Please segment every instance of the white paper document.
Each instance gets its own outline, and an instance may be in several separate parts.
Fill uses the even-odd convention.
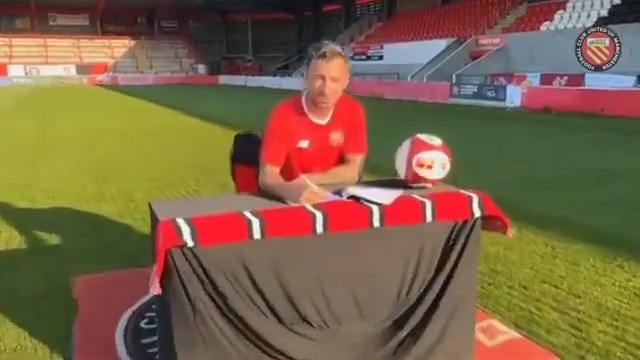
[[[404,194],[404,190],[395,189],[381,188],[377,187],[356,185],[346,188],[342,192],[342,196],[346,198],[353,197],[374,203],[384,205],[388,205]]]

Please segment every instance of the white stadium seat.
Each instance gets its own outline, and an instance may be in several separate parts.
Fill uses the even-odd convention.
[[[558,29],[570,29],[575,28],[580,29],[591,26],[596,22],[599,17],[603,17],[607,15],[609,10],[613,5],[620,4],[622,0],[569,0],[566,5],[564,10],[557,11],[552,21],[543,23],[539,29],[543,31],[550,31]]]

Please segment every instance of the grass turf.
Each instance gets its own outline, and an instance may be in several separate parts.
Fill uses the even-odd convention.
[[[0,88],[0,359],[58,359],[67,354],[74,308],[69,281],[77,275],[150,264],[146,201],[155,198],[191,197],[230,191],[227,152],[235,129],[259,129],[271,106],[288,93],[271,90],[224,87],[168,86],[105,89],[70,87]],[[633,359],[640,344],[640,239],[640,223],[635,219],[640,211],[640,161],[640,122],[604,118],[568,116],[366,99],[371,147],[369,174],[392,175],[392,153],[403,138],[420,131],[443,135],[455,153],[453,183],[488,191],[515,221],[519,234],[513,241],[489,234],[484,237],[481,264],[480,305],[566,359]]]

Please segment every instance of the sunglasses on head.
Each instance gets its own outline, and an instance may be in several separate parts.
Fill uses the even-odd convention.
[[[336,43],[328,41],[324,41],[310,47],[309,52],[310,58],[314,59],[329,56],[330,53],[337,53],[340,55],[345,56],[344,50],[341,46]]]

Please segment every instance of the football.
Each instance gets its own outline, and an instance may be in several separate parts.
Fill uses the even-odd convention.
[[[399,178],[404,180],[409,185],[415,187],[431,187],[443,181],[449,173],[451,169],[452,159],[452,155],[450,150],[446,143],[439,137],[431,134],[416,134],[405,140],[400,146],[396,152],[395,157],[395,166]]]

